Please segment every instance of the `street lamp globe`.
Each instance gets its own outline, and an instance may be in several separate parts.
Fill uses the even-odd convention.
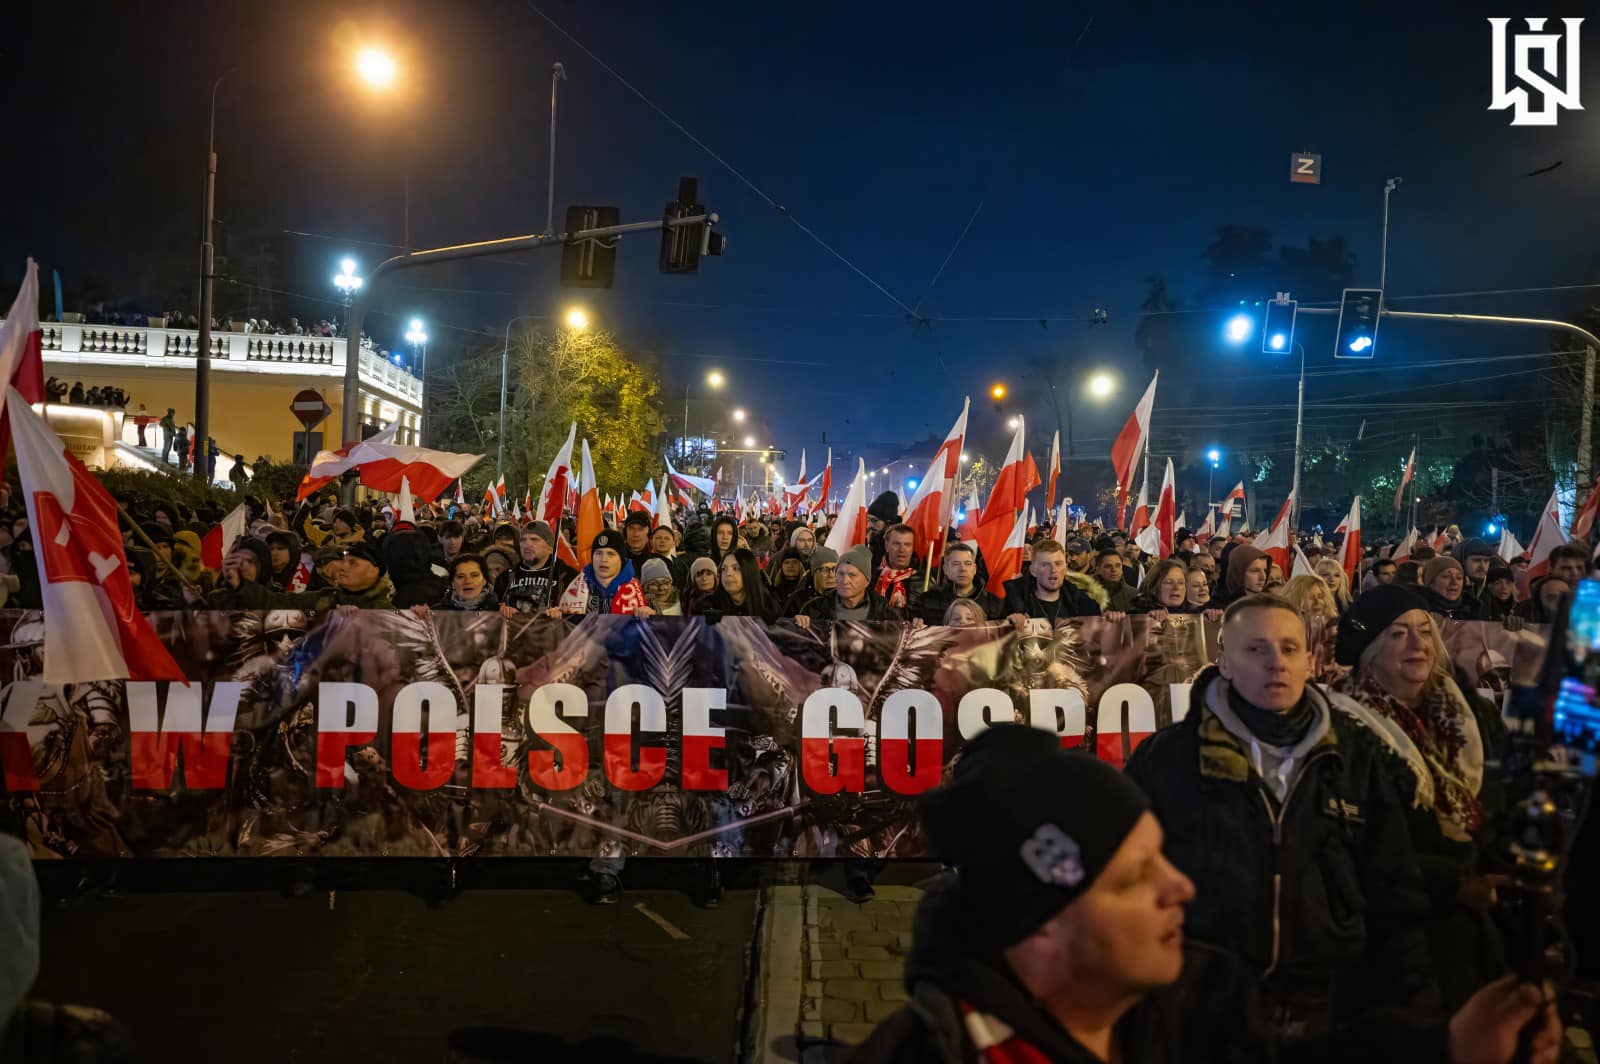
[[[347,307],[350,303],[355,292],[362,287],[363,279],[355,274],[356,264],[355,259],[346,258],[341,261],[341,272],[332,279],[334,284],[340,291]]]
[[[1007,387],[1002,383],[995,383],[990,390],[990,397],[997,401],[1004,399],[1007,393]]]
[[[1220,462],[1221,452],[1215,447],[1207,451],[1206,456],[1214,467]]]
[[[397,78],[397,65],[391,54],[379,48],[369,47],[360,50],[355,57],[357,73],[370,87],[381,89],[389,88]]]
[[[713,388],[721,388],[725,382],[725,377],[720,371],[714,370],[707,374],[706,383]]]
[[[751,436],[745,436],[743,440],[743,444],[746,449],[752,448],[755,443],[755,439]]]
[[[1092,398],[1099,399],[1105,399],[1111,396],[1115,390],[1115,381],[1108,373],[1096,373],[1090,377],[1087,383],[1087,389]]]
[[[1230,343],[1241,344],[1248,340],[1255,330],[1255,320],[1251,315],[1240,312],[1229,318],[1224,328],[1224,336]]]
[[[1020,422],[1018,417],[1012,416],[1007,423],[1008,428],[1015,429],[1017,428]]]
[[[404,338],[413,345],[419,345],[427,342],[428,338],[421,320],[415,318],[410,321],[408,329]]]
[[[583,331],[589,327],[590,321],[588,313],[582,307],[572,307],[567,312],[564,319],[566,326],[573,331]]]
[[[741,408],[737,408],[732,411],[732,418],[737,423],[743,423],[746,418],[746,411]]]

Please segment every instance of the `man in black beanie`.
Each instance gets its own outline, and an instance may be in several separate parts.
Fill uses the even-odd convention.
[[[875,498],[867,510],[868,545],[872,555],[873,576],[881,566],[886,552],[884,534],[887,528],[900,523],[900,503],[897,495],[892,491],[885,491]]]
[[[1195,896],[1192,883],[1162,856],[1162,831],[1140,789],[1111,766],[1080,753],[1063,751],[1055,734],[1023,725],[1001,723],[966,744],[947,785],[924,798],[921,818],[935,852],[958,871],[927,892],[918,909],[905,978],[913,1000],[883,1023],[851,1058],[859,1061],[1036,1060],[1160,1059],[1159,1025],[1132,1015],[1148,991],[1176,982],[1182,969],[1183,906]]]

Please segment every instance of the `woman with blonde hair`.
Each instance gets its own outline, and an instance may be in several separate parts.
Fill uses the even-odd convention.
[[[1330,556],[1322,556],[1316,563],[1314,567],[1315,574],[1326,584],[1332,595],[1336,608],[1336,612],[1341,612],[1350,605],[1352,598],[1348,577],[1338,560]]]
[[[1332,592],[1321,577],[1306,574],[1295,577],[1273,593],[1289,602],[1301,616],[1307,628],[1308,645],[1313,657],[1313,678],[1318,682],[1330,682],[1343,673],[1335,661],[1334,642],[1339,611]]]
[[[1451,658],[1439,636],[1436,620],[1418,592],[1398,585],[1383,585],[1362,594],[1341,620],[1337,644],[1338,662],[1354,668],[1341,686],[1413,745],[1426,771],[1414,774],[1415,787],[1408,825],[1430,901],[1429,940],[1447,1011],[1458,1007],[1480,987],[1504,974],[1507,966],[1504,945],[1489,915],[1497,880],[1481,873],[1480,855],[1492,849],[1488,835],[1499,793],[1484,765],[1500,748],[1505,730],[1496,710],[1456,681]]]

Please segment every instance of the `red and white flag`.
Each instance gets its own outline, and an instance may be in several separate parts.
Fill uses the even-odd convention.
[[[713,495],[717,484],[710,478],[693,476],[677,472],[672,465],[670,458],[664,455],[664,459],[668,483],[681,490],[693,489],[707,496]]]
[[[827,461],[822,476],[819,488],[819,497],[817,507],[819,511],[826,511],[830,505],[832,496],[832,459],[830,446],[827,453]]]
[[[1154,519],[1159,539],[1158,558],[1170,558],[1175,546],[1175,509],[1176,511],[1174,466],[1170,456],[1166,462],[1166,469]]]
[[[575,441],[576,424],[574,420],[569,429],[569,434],[552,461],[541,489],[535,516],[550,525],[552,529],[557,528],[565,509],[569,490],[573,481],[572,452]]]
[[[1138,534],[1151,525],[1151,514],[1148,497],[1148,480],[1141,484],[1141,490],[1136,503],[1130,529],[1130,536],[1137,540]]]
[[[1056,503],[1056,490],[1061,468],[1060,443],[1060,434],[1058,429],[1053,438],[1047,476],[1046,504],[1049,509],[1054,510]]]
[[[1215,505],[1208,505],[1205,521],[1194,534],[1199,547],[1204,548],[1213,534],[1213,523],[1215,512]]]
[[[960,472],[960,456],[963,448],[970,400],[966,400],[959,417],[933,457],[907,506],[907,512],[903,522],[915,532],[915,553],[935,565],[939,564],[938,555],[942,549],[955,507],[955,485]]]
[[[495,509],[495,501],[493,488],[492,485],[485,487],[482,503],[482,508],[485,516],[492,516]]]
[[[1304,575],[1315,576],[1315,570],[1307,557],[1301,549],[1297,542],[1292,547],[1293,553],[1292,571],[1290,575],[1290,579]]]
[[[1508,563],[1520,555],[1524,553],[1524,549],[1507,527],[1503,529],[1498,549],[1498,556],[1504,561]]]
[[[1560,528],[1558,495],[1553,492],[1542,514],[1534,535],[1527,549],[1531,564],[1523,571],[1517,582],[1517,597],[1524,600],[1531,597],[1531,583],[1549,573],[1549,555],[1557,547],[1567,543],[1567,538]]]
[[[397,493],[402,476],[408,478],[414,492],[430,500],[447,491],[451,481],[457,479],[481,460],[484,456],[441,451],[393,443],[398,424],[392,424],[373,437],[337,451],[318,452],[298,489],[297,497],[302,500],[351,470],[358,470],[362,485],[377,491]],[[504,512],[503,490],[500,510]]]
[[[465,501],[462,481],[458,477],[456,481],[455,502],[458,507],[465,507]]]
[[[1357,575],[1362,557],[1361,513],[1361,498],[1358,494],[1353,500],[1349,514],[1339,528],[1345,535],[1340,549],[1342,566],[1353,588],[1357,586]]]
[[[978,543],[981,513],[976,484],[970,488],[964,512],[958,530],[958,537],[961,542]]]
[[[1405,465],[1401,480],[1394,497],[1394,509],[1397,513],[1401,510],[1404,491],[1414,478],[1416,453],[1416,448],[1414,447]]]
[[[506,483],[502,473],[496,481],[493,486],[497,514],[503,517],[509,515],[510,511],[508,503]]]
[[[1296,502],[1295,492],[1292,491],[1269,526],[1269,531],[1276,531],[1280,525],[1286,525],[1293,511]]]
[[[45,399],[42,353],[42,332],[38,316],[39,293],[36,262],[30,258],[27,262],[23,281],[0,329],[0,388],[8,382],[30,403],[42,403]],[[0,407],[0,467],[4,463],[11,433]]]
[[[415,524],[416,520],[415,514],[414,501],[408,478],[402,477],[399,496],[398,521]]]
[[[34,552],[40,580],[44,627],[43,680],[50,685],[114,679],[186,681],[183,673],[136,605],[118,523],[118,507],[109,492],[60,441],[14,386],[6,392],[6,418],[13,434],[22,490],[34,538]]]
[[[1146,448],[1148,441],[1155,393],[1159,375],[1157,371],[1131,416],[1115,439],[1112,449],[1112,461],[1120,496],[1124,506],[1130,493],[1133,478],[1140,459]]]
[[[1436,553],[1441,553],[1445,551],[1448,537],[1446,530],[1440,530],[1437,534],[1432,537],[1431,546]]]
[[[201,541],[201,562],[204,567],[214,571],[221,569],[226,554],[233,549],[237,541],[245,537],[248,527],[246,504],[240,503],[222,519],[220,523],[205,534]]]
[[[629,514],[636,512],[650,512],[648,507],[639,491],[633,491],[628,500],[626,509]]]
[[[1409,560],[1414,550],[1419,537],[1419,530],[1413,527],[1394,550],[1391,557],[1397,564]]]
[[[671,529],[673,525],[671,514],[671,502],[668,492],[663,491],[657,496],[653,515],[654,521],[654,527],[665,527]]]
[[[1582,506],[1574,516],[1571,533],[1572,538],[1588,540],[1594,525],[1597,512],[1600,512],[1600,477],[1595,483]]]
[[[579,483],[579,500],[577,508],[576,542],[576,554],[582,565],[587,566],[590,560],[592,541],[604,528],[599,495],[587,440],[581,442],[581,475]]]
[[[1287,520],[1275,524],[1266,531],[1257,536],[1253,543],[1256,548],[1267,553],[1282,572],[1288,572],[1291,564],[1290,539]]]
[[[864,459],[858,458],[858,471],[847,493],[836,520],[831,527],[823,545],[841,555],[850,548],[867,543],[867,491]]]
[[[653,476],[647,480],[647,485],[642,494],[642,499],[646,505],[647,509],[653,508],[654,504],[656,491]]]
[[[1220,505],[1218,512],[1218,521],[1213,535],[1219,535],[1226,537],[1230,534],[1233,511],[1233,502],[1238,501],[1242,507],[1246,500],[1244,484],[1241,480],[1229,493]]]
[[[990,593],[1004,597],[1004,583],[1020,575],[1022,570],[1022,560],[1027,536],[1026,513],[1019,513],[1009,533],[994,552],[994,556],[985,559],[989,567],[989,577],[986,588]]]

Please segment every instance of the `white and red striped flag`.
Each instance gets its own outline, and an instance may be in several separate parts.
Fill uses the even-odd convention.
[[[34,538],[34,552],[40,580],[44,627],[43,680],[50,685],[114,679],[186,681],[183,672],[137,607],[118,524],[118,507],[111,495],[60,441],[14,386],[6,393],[6,418],[13,434],[22,490]]]
[[[1357,574],[1362,557],[1361,508],[1361,498],[1358,494],[1353,500],[1349,513],[1337,531],[1344,532],[1344,539],[1341,546],[1341,561],[1347,577],[1351,582],[1352,588],[1356,587]]]
[[[866,473],[863,459],[858,458],[858,471],[847,493],[837,518],[831,527],[823,545],[841,554],[853,547],[867,542],[867,524]]]
[[[1414,478],[1416,453],[1416,449],[1414,446],[1404,468],[1401,480],[1394,497],[1394,509],[1397,514],[1401,510],[1404,491]]]
[[[1500,559],[1508,563],[1523,553],[1524,549],[1508,528],[1503,528],[1497,553]]]
[[[377,491],[396,493],[402,476],[408,478],[415,493],[430,500],[444,493],[450,484],[481,460],[483,456],[441,451],[393,443],[399,423],[395,423],[368,439],[339,450],[318,452],[299,487],[297,497],[302,500],[315,491],[336,480],[347,471],[358,470],[362,485]],[[500,502],[504,513],[503,489]]]
[[[1056,504],[1056,490],[1061,468],[1060,441],[1060,433],[1058,429],[1053,438],[1047,474],[1046,507],[1054,511]]]
[[[1155,393],[1159,375],[1157,371],[1131,416],[1117,436],[1112,446],[1112,459],[1121,508],[1126,506],[1136,468],[1148,442]]]
[[[1419,537],[1419,530],[1413,527],[1394,550],[1391,557],[1397,564],[1409,560],[1414,550]]]
[[[1242,507],[1246,500],[1244,483],[1240,481],[1229,493],[1220,505],[1218,512],[1218,519],[1214,535],[1220,535],[1226,537],[1230,534],[1234,500],[1240,502]]]
[[[1256,548],[1267,553],[1275,564],[1279,566],[1281,572],[1289,572],[1291,563],[1290,539],[1287,521],[1276,522],[1266,531],[1257,536],[1253,543]]]
[[[30,258],[27,262],[23,281],[0,329],[0,388],[8,382],[30,403],[42,403],[45,399],[42,351],[42,332],[38,316],[38,291],[37,264]],[[4,408],[0,406],[0,467],[3,467],[11,433],[4,421]]]
[[[974,483],[969,490],[969,495],[965,505],[963,516],[958,528],[958,537],[961,542],[978,543],[981,514],[977,488]]]
[[[1517,581],[1517,595],[1520,601],[1531,597],[1531,583],[1549,572],[1549,555],[1556,547],[1567,543],[1567,538],[1560,528],[1558,495],[1553,492],[1542,514],[1534,535],[1527,548],[1531,563],[1521,574]]]
[[[581,442],[581,474],[579,482],[579,499],[577,507],[576,540],[576,554],[582,565],[587,566],[590,561],[592,542],[604,527],[598,490],[587,440]]]
[[[223,517],[221,522],[205,534],[201,541],[201,562],[205,568],[215,571],[221,569],[225,556],[248,531],[247,507],[242,502]]]
[[[716,489],[716,484],[712,479],[680,473],[674,469],[669,456],[663,455],[667,476],[667,483],[681,490],[694,489],[703,495],[710,496],[714,494]]]
[[[966,400],[960,415],[931,460],[908,505],[903,523],[915,532],[915,553],[933,565],[939,565],[938,554],[942,549],[954,509],[956,481],[960,471],[960,457],[964,443],[970,400]]]
[[[557,528],[566,506],[568,493],[572,480],[572,451],[575,440],[576,424],[574,420],[569,427],[569,435],[559,449],[547,472],[535,512],[537,518],[549,524],[553,530]]]
[[[1175,475],[1173,462],[1169,456],[1166,462],[1166,468],[1154,520],[1159,538],[1159,558],[1170,558],[1175,546]]]
[[[827,453],[827,460],[820,483],[818,509],[823,511],[827,510],[831,502],[832,482],[832,459],[830,446]]]
[[[497,514],[502,517],[508,516],[510,512],[507,496],[507,490],[504,475],[500,474],[493,486]]]
[[[1020,575],[1022,570],[1022,559],[1026,542],[1027,528],[1027,517],[1025,513],[1019,513],[1008,534],[995,551],[993,557],[984,559],[989,566],[989,577],[986,588],[991,594],[1004,597],[1004,583]]]
[[[465,507],[464,491],[461,479],[457,478],[456,482],[455,501],[458,507]]]
[[[1600,512],[1600,479],[1597,479],[1582,506],[1574,515],[1570,537],[1588,540],[1598,512]]]
[[[402,477],[399,496],[398,517],[398,522],[408,522],[414,525],[416,521],[414,502],[408,477]]]
[[[1138,534],[1151,525],[1151,513],[1148,497],[1148,480],[1141,484],[1141,490],[1136,503],[1130,526],[1129,535],[1137,541]],[[1154,554],[1154,550],[1147,553]]]
[[[1269,531],[1276,531],[1280,525],[1285,525],[1294,509],[1296,501],[1295,492],[1291,492],[1269,526]]]

